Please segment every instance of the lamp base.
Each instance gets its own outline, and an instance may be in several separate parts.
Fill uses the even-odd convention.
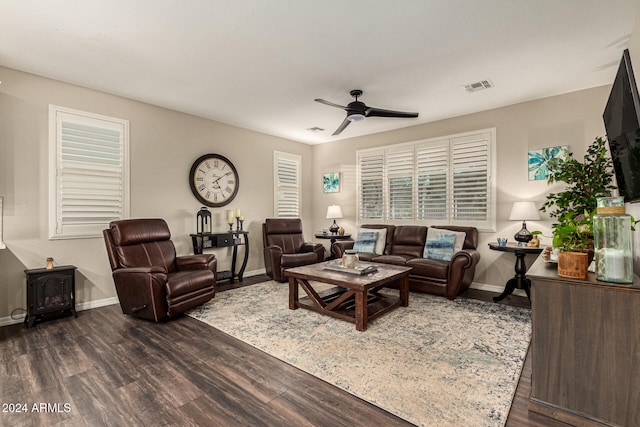
[[[524,220],[522,224],[522,229],[517,232],[514,236],[515,240],[521,243],[528,243],[532,238],[533,237],[526,227],[526,223]]]
[[[329,232],[330,230],[331,234],[335,234],[334,235],[338,233],[340,227],[337,224],[334,219],[334,221],[333,223],[329,228]]]

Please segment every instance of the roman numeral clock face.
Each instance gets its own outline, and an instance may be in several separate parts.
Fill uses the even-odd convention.
[[[195,161],[191,168],[189,177],[191,190],[196,198],[205,205],[212,207],[217,207],[226,205],[232,201],[237,194],[239,186],[239,179],[237,171],[235,167],[226,157],[215,154],[208,154],[202,156]]]

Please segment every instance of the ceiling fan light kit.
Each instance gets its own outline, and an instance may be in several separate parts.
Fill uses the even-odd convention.
[[[362,90],[350,90],[350,95],[356,99],[346,106],[339,105],[322,99],[317,98],[314,101],[330,106],[343,109],[347,112],[347,115],[341,124],[333,134],[334,136],[339,134],[352,122],[361,121],[368,117],[410,118],[414,118],[418,117],[418,112],[405,112],[392,110],[388,110],[374,107],[369,107],[362,102],[358,101],[358,97],[362,95]]]

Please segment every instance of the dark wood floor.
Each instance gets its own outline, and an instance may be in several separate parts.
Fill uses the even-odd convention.
[[[23,325],[0,327],[0,426],[58,425],[63,426],[161,426],[235,425],[354,426],[366,425],[403,426],[411,424],[198,321],[185,316],[158,324],[124,316],[117,305],[80,312],[77,319],[70,317],[39,323],[27,330]],[[530,389],[531,362],[527,359],[506,426],[565,426],[560,423],[527,411],[527,401]],[[221,284],[218,292],[234,287],[250,285],[266,280],[265,275],[245,279],[242,284]],[[471,289],[465,297],[489,301],[495,294]],[[526,298],[511,296],[502,302],[512,305],[529,306]]]

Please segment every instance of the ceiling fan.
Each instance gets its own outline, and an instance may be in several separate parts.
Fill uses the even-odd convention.
[[[363,94],[363,90],[351,90],[350,95],[356,99],[345,107],[319,98],[313,100],[323,104],[343,109],[347,112],[346,118],[332,135],[338,135],[353,121],[360,121],[368,117],[380,117],[403,118],[413,118],[418,117],[418,113],[414,112],[404,112],[371,107],[369,107],[362,102],[358,101],[358,98]]]

